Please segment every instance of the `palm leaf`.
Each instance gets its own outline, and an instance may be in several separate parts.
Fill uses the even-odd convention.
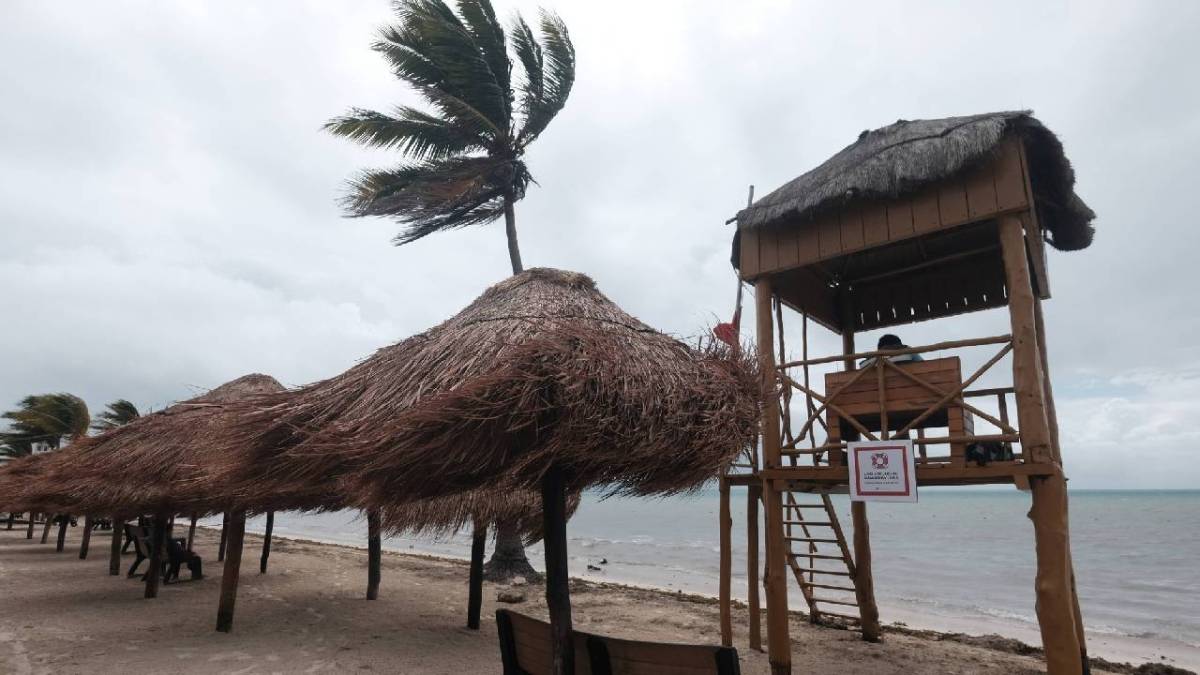
[[[542,70],[541,97],[524,99],[521,106],[526,117],[517,142],[523,147],[537,138],[565,105],[572,89],[575,75],[575,51],[565,24],[558,15],[542,10],[541,15],[541,51],[544,61]]]
[[[488,138],[470,132],[462,125],[455,125],[442,118],[408,107],[396,108],[395,116],[369,110],[353,109],[346,115],[329,121],[323,126],[327,131],[370,147],[387,148],[396,148],[409,155],[419,159],[445,157],[469,151],[486,149]]]

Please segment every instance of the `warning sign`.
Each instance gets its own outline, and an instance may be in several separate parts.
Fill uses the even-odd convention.
[[[872,441],[850,442],[847,447],[850,479],[850,495],[852,501],[872,501],[917,502],[917,483],[912,443],[909,439],[888,441]]]

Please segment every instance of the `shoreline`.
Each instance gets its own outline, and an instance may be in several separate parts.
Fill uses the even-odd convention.
[[[1036,627],[1028,628],[999,618],[983,619],[947,617],[909,611],[884,603],[880,610],[897,618],[884,624],[885,631],[937,642],[950,641],[1017,655],[1042,655],[1042,648],[1033,642],[1041,640]],[[1089,632],[1089,654],[1093,667],[1117,673],[1135,673],[1140,664],[1164,664],[1181,668],[1200,667],[1200,653],[1190,655],[1186,647],[1158,639]],[[612,590],[634,593],[651,593],[675,600],[714,606],[718,605],[718,596],[650,583],[623,580],[609,581],[571,575],[572,588],[579,586],[596,590]],[[387,546],[386,539],[382,550],[385,554],[443,563],[468,565],[470,559],[466,556]],[[366,551],[366,546],[328,539],[272,533],[272,541],[282,540],[316,546]],[[734,613],[748,609],[745,598],[735,596],[733,600]],[[796,619],[808,622],[808,612],[791,608],[789,614]],[[260,540],[264,534],[260,529],[247,527],[246,534]],[[197,529],[219,532],[219,526],[197,524]],[[834,626],[822,626],[826,630],[845,630]],[[958,631],[948,627],[949,622],[957,623]],[[492,587],[503,587],[507,585],[488,583]]]

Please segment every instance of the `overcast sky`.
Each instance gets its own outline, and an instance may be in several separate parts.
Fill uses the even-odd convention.
[[[689,336],[731,313],[735,287],[726,221],[742,205],[751,182],[763,194],[836,153],[864,130],[907,119],[1030,107],[1061,138],[1078,174],[1077,192],[1098,212],[1096,243],[1083,253],[1050,253],[1052,300],[1046,305],[1051,355],[1069,473],[1075,487],[1195,487],[1200,475],[1200,303],[1197,298],[1196,184],[1200,179],[1200,81],[1195,72],[1200,3],[1007,3],[549,2],[571,29],[578,53],[577,84],[567,107],[528,155],[537,184],[516,210],[525,264],[586,271],[615,302],[657,328]],[[292,386],[336,374],[376,349],[443,321],[509,272],[502,225],[468,229],[393,248],[393,222],[342,219],[335,200],[353,171],[393,160],[321,133],[321,123],[353,106],[384,108],[413,99],[368,44],[391,15],[388,2],[51,2],[9,0],[0,13],[0,408],[31,392],[71,391],[96,408],[120,396],[156,409],[249,372],[265,372]],[[1006,314],[996,311],[900,329],[908,343],[1006,332]],[[812,338],[816,353],[832,353],[840,343],[819,328]],[[535,11],[534,3],[495,0],[500,14]]]

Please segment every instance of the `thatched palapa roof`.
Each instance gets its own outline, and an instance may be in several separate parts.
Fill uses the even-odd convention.
[[[216,452],[231,451],[220,439],[229,425],[229,405],[267,393],[282,391],[284,387],[273,378],[263,374],[251,374],[236,379],[198,396],[99,435],[81,439],[58,453],[54,469],[41,476],[36,490],[48,500],[55,494],[63,495],[75,513],[146,513],[162,511],[174,513],[221,511],[223,506],[210,499],[187,498],[179,486],[193,483],[207,465],[216,461]]]
[[[715,354],[701,353],[631,317],[604,296],[586,275],[550,269],[532,269],[496,284],[454,317],[426,332],[383,349],[341,375],[275,399],[276,403],[242,418],[230,442],[255,449],[247,459],[259,472],[303,484],[318,476],[335,474],[362,505],[380,508],[476,490],[536,489],[540,475],[552,464],[566,471],[570,492],[598,483],[628,494],[668,493],[692,489],[716,475],[719,466],[752,440],[757,426],[758,384],[744,364]],[[240,487],[247,498],[256,486],[252,480]],[[246,473],[231,466],[229,477]]]
[[[1084,249],[1092,242],[1094,212],[1074,193],[1075,175],[1058,138],[1028,111],[1011,111],[929,120],[903,120],[875,130],[863,132],[856,141],[814,169],[794,179],[754,202],[736,216],[739,228],[759,227],[812,215],[857,200],[900,197],[915,192],[928,184],[959,174],[986,160],[1002,141],[1015,136],[1023,139],[1028,157],[1035,201],[1051,244],[1062,251]]]

